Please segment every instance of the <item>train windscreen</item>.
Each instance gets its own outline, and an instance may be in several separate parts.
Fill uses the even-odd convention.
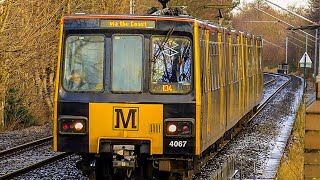
[[[114,35],[112,39],[112,83],[112,92],[125,92],[136,93],[142,91],[143,59],[143,36],[137,35]]]
[[[150,93],[180,93],[184,94],[191,91],[192,73],[191,63],[192,61],[192,51],[191,42],[189,38],[183,37],[170,37],[168,38],[164,36],[153,36],[151,40],[152,45],[151,56],[151,80]]]
[[[65,44],[64,55],[63,85],[64,88],[69,91],[103,91],[103,74],[104,50],[105,39],[103,35],[83,35],[79,36],[75,35],[71,35],[66,38]]]

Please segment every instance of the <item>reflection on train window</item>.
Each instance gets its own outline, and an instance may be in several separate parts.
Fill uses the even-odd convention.
[[[143,60],[143,37],[139,35],[114,35],[112,39],[113,48],[112,49],[112,92],[130,92],[134,93],[141,92],[142,90]]]
[[[92,36],[88,35],[84,35],[78,36],[72,35],[67,37],[65,44],[64,70],[63,85],[64,88],[69,91],[101,91],[103,88],[103,70],[104,48],[104,36],[100,35],[96,35]]]
[[[233,74],[233,82],[238,82],[238,67],[237,63],[238,53],[238,45],[236,44],[232,44],[232,51],[233,49],[232,56],[232,66],[233,70],[232,68]]]
[[[256,59],[257,61],[256,54],[256,48],[254,47],[256,47],[255,43],[255,39],[253,42],[252,51],[252,74],[255,75],[256,73]]]
[[[257,51],[258,55],[258,60],[259,72],[262,72],[262,63],[261,65],[262,57],[262,45],[261,41],[259,41],[258,46],[258,53]]]
[[[213,82],[213,86],[212,90],[215,90],[219,88],[219,50],[219,46],[218,42],[210,42],[209,49],[210,53],[211,67],[211,77]]]
[[[253,76],[252,75],[252,47],[250,43],[248,46],[248,69],[249,77]]]
[[[153,93],[186,93],[191,90],[192,72],[191,68],[192,56],[192,49],[190,40],[188,38],[180,37],[173,37],[167,38],[164,36],[152,36],[151,69],[151,86],[150,91]]]

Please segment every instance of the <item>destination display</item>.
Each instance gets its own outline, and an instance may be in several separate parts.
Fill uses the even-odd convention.
[[[129,28],[146,29],[154,29],[155,27],[155,21],[151,21],[137,20],[101,20],[100,25],[101,28]]]

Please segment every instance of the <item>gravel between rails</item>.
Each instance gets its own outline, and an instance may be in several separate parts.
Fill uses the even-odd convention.
[[[266,83],[272,80],[276,77],[276,75],[266,74],[264,74],[264,83]]]
[[[19,170],[20,169],[36,163],[53,156],[59,154],[52,151],[52,142],[48,142],[48,143],[43,144],[31,149],[6,156],[0,158],[0,176],[2,176],[8,173]]]
[[[0,132],[0,151],[1,151],[12,148],[16,146],[21,145],[26,143],[44,138],[52,135],[52,126],[50,123],[40,126],[33,126],[22,130],[18,130],[5,132]]]
[[[86,180],[89,179],[82,175],[82,174],[75,166],[75,162],[76,162],[80,160],[80,156],[75,155],[71,155],[61,160],[32,171],[22,176],[20,176],[13,179],[16,180],[66,180]]]
[[[264,87],[263,92],[264,95],[262,101],[261,100],[260,104],[266,103],[264,102],[278,89],[285,83],[290,79],[287,77],[282,76],[278,76],[276,81],[273,82]],[[267,81],[265,80],[264,80],[265,82]]]

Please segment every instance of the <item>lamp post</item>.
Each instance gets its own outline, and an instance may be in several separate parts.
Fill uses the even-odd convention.
[[[318,43],[318,29],[316,29],[315,36],[316,37],[315,40],[315,49],[314,64],[314,77],[316,80],[317,71],[317,67],[316,69],[317,65],[317,54],[318,52],[317,51],[318,47],[317,49]]]
[[[305,55],[304,60],[304,90],[306,90],[306,62],[307,56],[305,53],[304,57]],[[306,52],[307,54],[308,46],[308,36],[306,33]]]
[[[130,14],[134,14],[134,0],[130,0]]]
[[[288,64],[288,36],[286,36],[286,59],[285,63]]]
[[[284,23],[290,26],[290,27],[286,29],[291,30],[299,30],[301,32],[305,33],[306,37],[310,36],[315,38],[316,40],[314,41],[316,45],[317,41],[317,34],[316,32],[316,36],[312,36],[312,35],[302,30],[304,29],[308,29],[312,28],[315,29],[315,27],[319,28],[319,25],[306,26],[309,28],[294,28],[294,26],[285,21],[282,20],[262,10],[256,7],[253,7],[256,9],[276,19],[280,22]],[[317,52],[315,49],[315,57],[316,57]],[[314,71],[314,74],[316,74],[316,71]],[[320,64],[320,58],[319,60],[319,64]],[[320,66],[319,65],[319,70],[320,70]],[[305,18],[303,17],[303,19],[307,19]],[[310,20],[309,20],[307,21],[312,21]],[[313,60],[316,61],[316,60],[317,59]],[[301,18],[300,15],[299,17]],[[307,42],[306,45],[307,47]],[[289,10],[288,12],[290,12]],[[315,24],[314,22],[313,24]],[[314,48],[316,49],[318,48]]]

